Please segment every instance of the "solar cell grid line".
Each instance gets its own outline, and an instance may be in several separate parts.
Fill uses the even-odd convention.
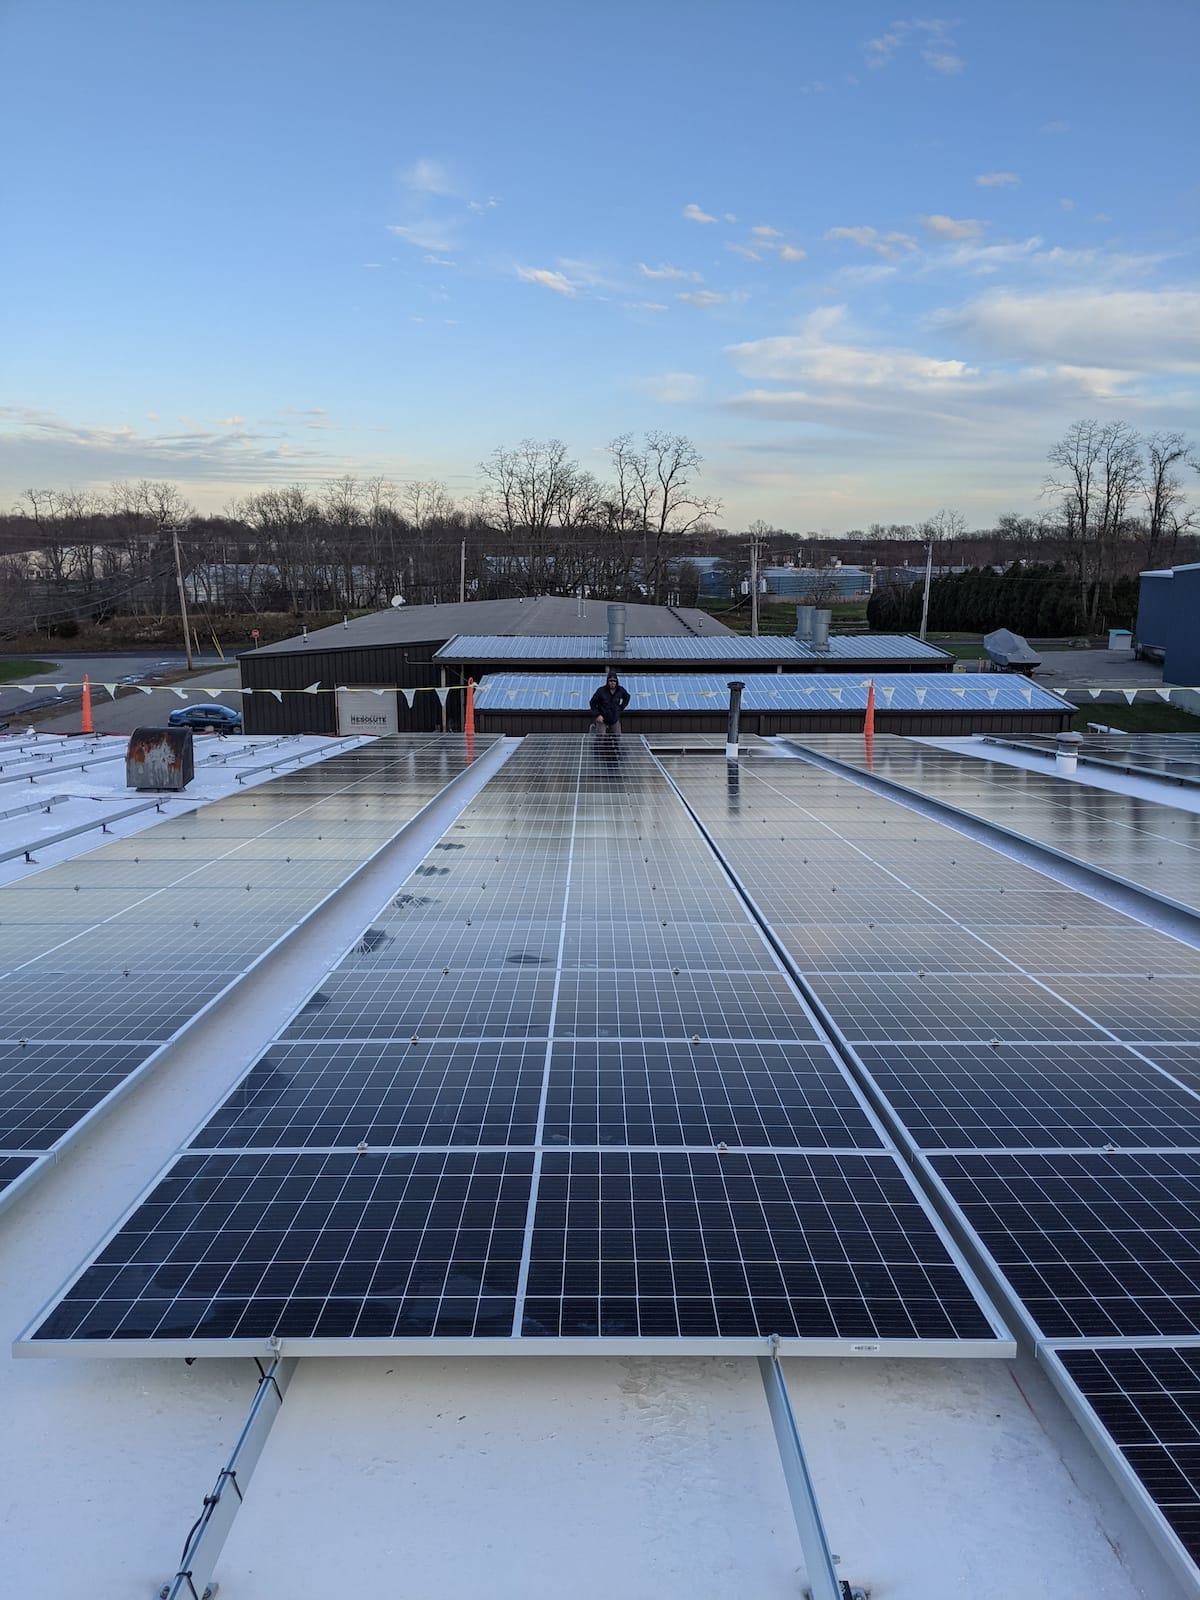
[[[1195,1566],[1200,1565],[1200,1347],[1173,1345],[1090,1348],[1062,1346],[1041,1351],[1042,1362],[1119,1481],[1146,1515],[1149,1524],[1189,1583],[1195,1583]]]
[[[1200,1148],[1200,1095],[1123,1046],[1093,1044],[1084,1046],[975,1044],[861,1045],[856,1053],[879,1092],[897,1114],[917,1148],[959,1150],[1068,1149],[1087,1150],[1170,1146]]]
[[[355,960],[355,966],[335,969],[280,1035],[285,1039],[452,1037],[548,1036],[552,982],[549,975],[519,964],[516,970],[496,968],[410,970],[400,982],[395,971],[365,970]]]
[[[800,1045],[744,1041],[735,1048],[717,1043],[687,1046],[656,1038],[637,1041],[558,1041],[554,1048],[544,1129],[546,1145],[737,1147],[883,1149],[884,1142],[829,1046],[815,1041]]]
[[[929,1154],[918,1159],[979,1239],[1010,1289],[1010,1309],[1042,1340],[1200,1336],[1200,1150]]]
[[[950,1255],[892,1156],[772,1153],[724,1154],[703,1151],[585,1152],[546,1153],[522,1330],[530,1338],[574,1336],[697,1337],[899,1340],[988,1338],[991,1325],[970,1295]]]
[[[191,1151],[269,1148],[352,1148],[389,1149],[422,1146],[532,1146],[546,1052],[545,1041],[468,1042],[457,1039],[417,1043],[351,1040],[274,1044],[186,1147]]]

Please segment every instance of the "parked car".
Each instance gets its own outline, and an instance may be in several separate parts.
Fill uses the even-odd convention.
[[[171,726],[191,728],[198,731],[209,730],[224,733],[240,733],[242,729],[242,719],[240,711],[220,704],[212,703],[195,703],[170,711],[168,721]]]

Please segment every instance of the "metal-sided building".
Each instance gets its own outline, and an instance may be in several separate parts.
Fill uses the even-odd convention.
[[[448,641],[462,633],[499,635],[516,640],[540,636],[593,636],[606,626],[605,603],[566,597],[537,597],[389,609],[239,655],[245,731],[250,734],[429,731],[443,727],[443,707],[436,691],[465,683],[470,664],[452,668],[435,658]],[[624,607],[629,630],[640,637],[686,640],[709,637],[735,638],[728,629],[701,610],[633,604]],[[461,729],[461,694],[447,695],[445,725]]]
[[[1200,614],[1200,564],[1189,564],[1167,569],[1147,571],[1140,574],[1138,612],[1134,631],[1137,649],[1163,657],[1163,682],[1184,685],[1200,684],[1200,635],[1196,628],[1196,619]]]

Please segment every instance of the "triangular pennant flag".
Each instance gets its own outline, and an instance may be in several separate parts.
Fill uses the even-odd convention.
[[[892,702],[895,692],[895,686],[884,686],[878,690],[886,705],[890,706]]]
[[[679,704],[679,692],[668,692],[667,698],[673,705],[678,706]]]
[[[437,687],[435,691],[442,706],[446,707],[449,692],[448,688]]]
[[[1026,704],[1032,704],[1033,691],[1032,686],[1028,684],[1022,684],[1020,687],[1020,692]]]
[[[1132,707],[1138,691],[1135,689],[1127,689],[1122,692],[1127,704]]]
[[[81,685],[71,685],[64,683],[60,683],[53,686],[57,694],[62,695],[67,687],[79,686],[82,687]]]
[[[990,704],[994,706],[996,702],[999,692],[998,688],[992,688],[985,691]]]
[[[840,703],[842,695],[842,691],[841,687],[829,686],[828,691],[831,696]]]
[[[386,689],[382,688],[375,688],[370,691],[375,697],[381,697],[390,691]]]
[[[321,689],[321,685],[319,681],[305,687],[301,692],[312,695],[318,694]]]
[[[250,687],[246,687],[240,692],[245,695],[251,695],[258,691]]]
[[[928,691],[924,688],[914,688],[914,694],[918,704],[923,706]]]
[[[173,687],[170,692],[174,694],[181,700],[186,700],[187,696],[187,691],[177,687]]]
[[[115,699],[117,686],[115,683],[105,683],[103,686],[109,694],[111,699]]]
[[[282,704],[282,691],[278,689],[271,689],[263,691],[259,691],[268,693],[275,697],[278,703]]]
[[[410,711],[414,705],[415,695],[415,691],[412,689],[401,689],[400,692],[406,701]]]
[[[210,688],[207,692],[211,694],[214,698],[221,695],[227,691],[222,688]]]
[[[153,693],[154,691],[152,687],[143,685],[136,685],[135,687],[144,694],[148,695]]]
[[[950,692],[960,698],[965,698],[966,688],[950,686]]]
[[[1159,698],[1164,701],[1169,703],[1172,692],[1170,689],[1164,689],[1160,688],[1155,691]]]
[[[17,687],[27,694],[32,695],[35,691],[35,686],[31,685],[17,685],[13,687]]]
[[[1092,688],[1087,691],[1090,697],[1093,701],[1097,700],[1102,691],[1100,689]]]

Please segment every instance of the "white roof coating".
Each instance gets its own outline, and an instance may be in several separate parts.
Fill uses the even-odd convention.
[[[795,1600],[808,1586],[776,1445],[753,1359],[589,1358],[303,1360],[273,1426],[216,1569],[222,1600],[323,1600],[361,1593],[449,1600],[612,1600],[729,1600],[729,1595]],[[1046,1593],[1074,1600],[1178,1600],[1197,1591],[1170,1572],[1043,1374],[1031,1361],[882,1360],[863,1357],[785,1361],[786,1375],[839,1575],[880,1600],[1007,1600]],[[26,1600],[153,1595],[173,1576],[184,1539],[240,1431],[258,1376],[250,1360],[15,1361],[0,1341],[0,1405],[7,1422],[0,1459],[5,1591]],[[214,1021],[191,1055],[141,1085],[0,1221],[0,1309],[10,1340],[237,1080],[258,1038],[284,1024],[377,908],[392,900],[421,851],[372,878],[340,923],[312,929],[306,955],[290,957],[242,1011]],[[128,803],[120,761],[72,777],[89,812]],[[0,851],[22,843],[38,817],[0,802]],[[184,804],[241,788],[206,762]],[[54,846],[54,861],[91,851],[98,834]],[[274,742],[320,754],[319,740]],[[203,741],[224,758],[235,741]],[[41,867],[20,863],[28,887]]]
[[[622,660],[761,660],[809,662],[876,660],[901,660],[944,661],[950,659],[948,652],[908,635],[832,635],[825,650],[817,650],[812,644],[793,637],[724,635],[709,637],[628,637]],[[513,659],[523,661],[584,660],[611,661],[606,635],[586,637],[553,636],[516,638],[496,635],[459,635],[436,652],[436,659],[462,661]]]
[[[869,683],[874,681],[878,711],[960,711],[964,709],[1035,710],[1068,709],[1068,701],[1020,677],[998,674],[875,674],[871,680],[859,674],[746,674],[741,704],[746,711],[797,710],[865,710]],[[566,674],[490,673],[475,687],[475,704],[479,710],[585,710],[598,685],[594,678]],[[684,710],[711,711],[729,703],[729,679],[718,674],[639,674],[619,675],[631,695],[630,712]]]

